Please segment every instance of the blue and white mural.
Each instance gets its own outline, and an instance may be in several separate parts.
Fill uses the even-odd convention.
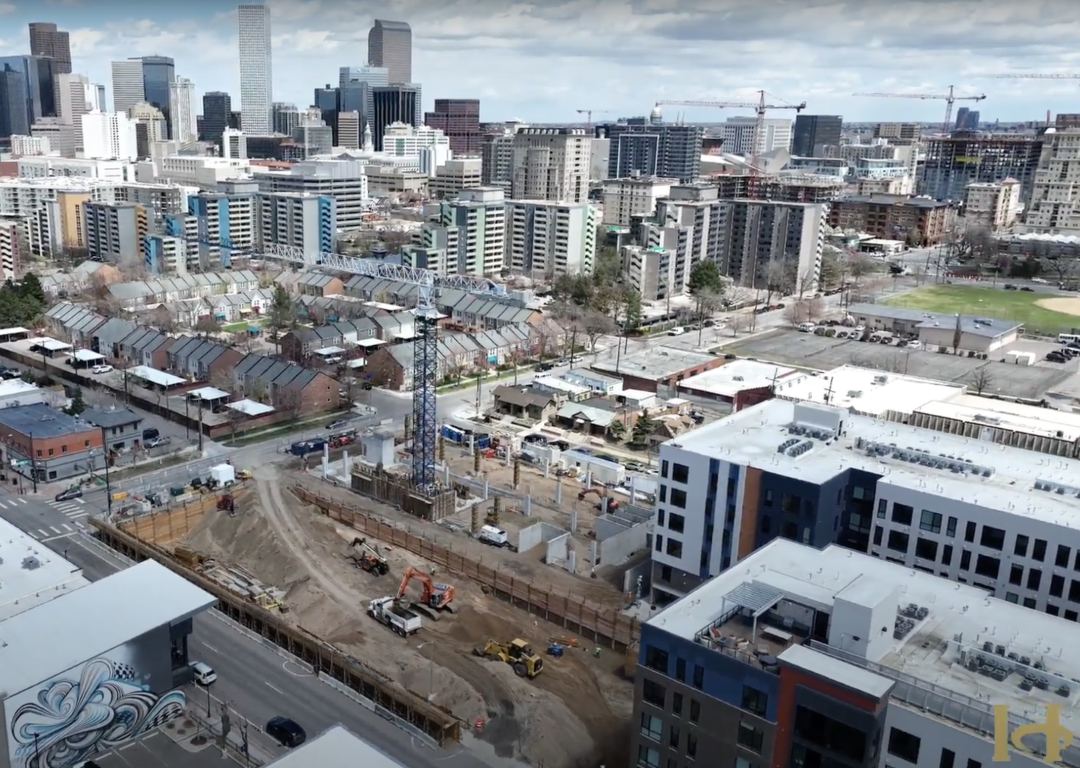
[[[71,768],[99,754],[140,737],[183,714],[187,698],[180,690],[157,694],[150,692],[131,665],[106,658],[96,658],[82,666],[61,674],[6,701],[4,706],[8,716],[9,744],[12,768]]]

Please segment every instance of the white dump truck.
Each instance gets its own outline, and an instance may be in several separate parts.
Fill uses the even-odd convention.
[[[371,600],[367,610],[368,615],[392,629],[403,637],[414,634],[421,629],[422,620],[420,615],[406,608],[397,605],[394,597],[387,596]]]

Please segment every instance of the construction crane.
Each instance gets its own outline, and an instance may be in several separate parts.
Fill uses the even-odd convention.
[[[792,109],[799,113],[806,108],[806,103],[794,104],[766,104],[765,99],[767,93],[763,90],[758,90],[759,98],[757,103],[747,102],[681,101],[669,100],[656,101],[656,107],[666,106],[705,107],[725,109],[754,109],[757,116],[752,135],[752,150],[748,159],[751,175],[755,176],[760,173],[758,166],[759,156],[764,152],[765,126],[765,119],[766,111],[773,110]]]
[[[947,103],[943,125],[943,134],[950,134],[953,106],[956,101],[973,101],[977,102],[986,99],[986,95],[955,96],[954,85],[949,85],[947,94],[905,93],[886,93],[866,92],[852,94],[859,97],[901,98],[927,100],[943,100]]]
[[[438,364],[437,323],[439,315],[434,306],[435,290],[457,290],[494,296],[505,296],[505,287],[483,277],[464,275],[441,275],[430,270],[338,254],[308,252],[296,247],[270,245],[263,250],[261,257],[306,266],[321,266],[331,270],[416,285],[418,289],[417,306],[413,311],[416,318],[416,334],[413,344],[413,392],[411,478],[418,490],[430,497],[436,490],[436,452],[438,433],[436,406],[436,389]]]
[[[1021,74],[1016,73],[1012,74],[999,74],[988,76],[994,79],[1021,79],[1025,80],[1030,79],[1065,80],[1080,80],[1080,74],[1038,74],[1034,73],[1028,74]]]
[[[585,114],[587,119],[586,126],[590,131],[592,128],[592,117],[594,113],[599,114],[605,114],[613,111],[611,110],[576,109],[577,114]]]

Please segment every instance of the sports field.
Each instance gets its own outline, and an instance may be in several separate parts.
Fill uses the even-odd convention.
[[[1075,294],[1069,295],[1050,294],[1037,292],[1008,291],[998,288],[933,284],[884,300],[885,304],[952,314],[959,313],[1022,322],[1029,333],[1054,334],[1080,328],[1080,299]]]

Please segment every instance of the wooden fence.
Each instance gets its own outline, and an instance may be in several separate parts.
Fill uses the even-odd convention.
[[[502,600],[554,623],[560,624],[569,631],[624,652],[638,639],[640,633],[638,620],[624,615],[613,609],[602,609],[568,595],[559,595],[525,580],[486,566],[450,548],[385,523],[345,504],[323,497],[297,484],[292,491],[301,499],[316,506],[331,518],[346,524],[368,536],[406,550],[436,564],[452,574],[468,578],[485,587]]]
[[[175,543],[187,535],[198,523],[207,512],[216,510],[218,494],[207,494],[182,506],[158,510],[146,515],[141,515],[133,519],[119,522],[118,527],[125,532],[144,542],[161,546]]]

